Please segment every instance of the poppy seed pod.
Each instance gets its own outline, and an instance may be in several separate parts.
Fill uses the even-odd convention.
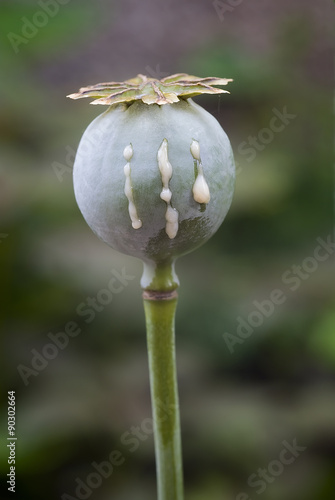
[[[140,258],[145,264],[145,271],[142,281],[143,288],[150,288],[154,267],[173,263],[176,258],[193,250],[208,240],[217,230],[226,216],[231,203],[234,189],[235,169],[232,150],[227,136],[216,119],[190,98],[201,93],[216,93],[227,92],[210,85],[224,85],[231,80],[211,78],[203,79],[182,74],[170,76],[160,81],[140,76],[122,83],[109,83],[81,89],[78,94],[71,94],[71,98],[90,97],[99,98],[92,103],[110,105],[109,109],[93,121],[83,134],[76,157],[73,174],[75,195],[79,207],[90,228],[106,243],[120,252]],[[171,281],[177,282],[175,275]]]

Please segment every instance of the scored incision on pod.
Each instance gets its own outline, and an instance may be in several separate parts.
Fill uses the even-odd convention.
[[[128,209],[130,218],[132,222],[132,226],[134,229],[138,229],[142,227],[142,222],[138,216],[136,207],[134,201],[133,194],[133,190],[131,180],[131,172],[130,161],[133,155],[133,149],[131,144],[125,147],[123,154],[124,158],[126,159],[127,163],[124,167],[124,173],[126,177],[124,192],[128,199]]]
[[[167,205],[166,214],[165,213],[166,225],[165,230],[169,238],[172,239],[177,235],[178,229],[178,211],[171,206],[171,201],[172,193],[169,187],[169,182],[172,176],[172,166],[168,159],[168,143],[166,139],[164,139],[158,151],[157,156],[158,164],[161,175],[163,188],[160,194],[161,199],[165,201]]]
[[[170,239],[174,239],[177,235],[179,224],[178,225],[179,213],[171,204],[172,192],[169,185],[173,173],[173,169],[168,157],[168,140],[164,138],[161,145],[158,149],[157,156],[158,165],[161,176],[162,186],[160,197],[167,205],[165,215],[166,224],[165,229],[166,233]],[[191,153],[194,159],[195,167],[195,181],[192,188],[193,197],[196,202],[202,205],[208,204],[210,200],[210,194],[209,187],[205,179],[200,154],[200,146],[198,141],[193,140],[190,147]],[[133,196],[133,188],[131,178],[131,168],[130,161],[133,156],[133,148],[130,143],[123,151],[123,155],[127,162],[124,168],[124,173],[126,177],[124,192],[128,200],[128,212],[134,229],[138,229],[142,227],[142,221],[138,215]]]
[[[195,201],[201,204],[208,204],[210,200],[210,193],[209,188],[204,176],[203,168],[200,156],[200,146],[198,141],[194,140],[193,139],[190,149],[193,157],[195,161],[196,173],[196,179],[192,189],[193,195]]]

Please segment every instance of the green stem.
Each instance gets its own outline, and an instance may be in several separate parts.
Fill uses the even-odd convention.
[[[157,478],[158,500],[183,500],[183,482],[180,426],[175,354],[175,334],[174,325],[177,302],[177,294],[175,290],[171,290],[171,281],[165,288],[162,283],[162,290],[145,290],[143,294],[146,323],[151,395],[153,414]],[[162,276],[158,267],[155,274]]]

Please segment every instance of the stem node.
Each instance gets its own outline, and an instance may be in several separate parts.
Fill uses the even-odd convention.
[[[167,291],[146,290],[144,290],[143,293],[143,299],[145,300],[160,301],[164,301],[168,300],[177,299],[178,295],[177,290]]]

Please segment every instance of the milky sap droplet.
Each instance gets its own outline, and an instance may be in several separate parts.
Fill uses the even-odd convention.
[[[123,155],[127,162],[127,163],[124,167],[124,172],[126,179],[125,183],[124,192],[128,200],[128,210],[132,225],[133,229],[138,229],[142,226],[142,222],[138,216],[136,207],[134,201],[133,196],[133,192],[131,180],[131,174],[130,161],[133,155],[133,149],[131,144],[130,144],[124,148]]]
[[[198,141],[193,140],[191,144],[191,153],[193,157],[193,158],[200,161],[200,146]]]
[[[166,139],[164,139],[158,151],[157,156],[158,164],[161,175],[162,183],[163,187],[159,197],[167,203],[166,215],[165,213],[166,225],[165,230],[167,235],[171,239],[175,238],[177,234],[179,225],[178,224],[178,219],[179,215],[177,210],[172,207],[171,204],[172,193],[169,187],[169,182],[172,176],[173,171],[172,166],[168,159],[168,143]]]
[[[202,204],[208,204],[210,200],[210,192],[209,187],[205,179],[202,165],[200,155],[200,146],[199,141],[193,140],[190,147],[191,153],[197,164],[197,176],[192,189],[194,199],[197,203]]]

